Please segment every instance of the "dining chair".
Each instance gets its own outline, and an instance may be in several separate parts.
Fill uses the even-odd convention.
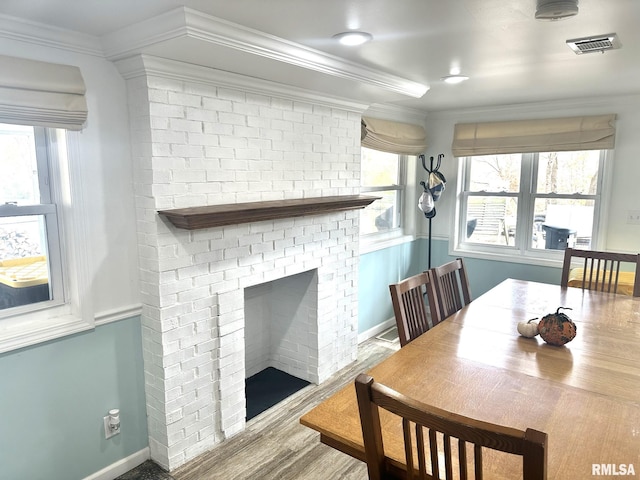
[[[437,302],[432,272],[427,271],[402,280],[389,286],[399,338],[402,347],[440,322],[441,318],[440,312]],[[427,311],[427,304],[430,309]]]
[[[561,287],[576,286],[585,289],[609,292],[626,293],[626,290],[635,297],[640,297],[640,254],[630,254],[587,250],[565,249],[561,281]],[[620,270],[621,263],[635,264],[635,273],[628,273]],[[573,258],[582,258],[581,270],[577,269],[572,271],[571,266]],[[622,278],[629,277],[628,283]]]
[[[522,457],[522,472],[524,480],[545,480],[547,476],[547,434],[533,429],[520,430],[473,419],[437,408],[408,397],[376,381],[370,376],[361,373],[355,380],[355,385],[364,443],[366,462],[370,480],[376,480],[392,478],[427,480],[452,479],[454,470],[458,479],[463,480],[469,479],[469,472],[473,470],[473,478],[483,480],[483,448],[497,450]],[[402,425],[405,457],[404,464],[391,461],[386,456],[381,429],[380,408],[402,418]],[[467,447],[473,447],[473,455],[467,455]],[[387,442],[389,437],[385,434]]]
[[[444,264],[431,269],[433,273],[436,295],[441,317],[443,320],[471,302],[470,288],[463,259],[459,257],[455,260]]]

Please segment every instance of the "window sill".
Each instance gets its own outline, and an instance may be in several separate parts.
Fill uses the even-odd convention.
[[[449,252],[449,256],[474,258],[483,260],[532,265],[547,267],[562,268],[563,258],[563,251],[554,252],[549,255],[536,255],[530,251],[522,255],[519,251],[514,250],[513,253],[507,252],[483,251],[457,247],[459,248],[450,248]]]
[[[0,354],[22,348],[31,346],[95,328],[94,323],[67,313],[61,313],[57,316],[51,316],[51,310],[44,310],[39,312],[32,312],[3,319],[0,323]]]

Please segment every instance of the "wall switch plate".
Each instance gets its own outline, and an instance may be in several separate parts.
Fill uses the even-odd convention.
[[[626,223],[629,224],[636,224],[640,225],[640,210],[633,211],[629,210],[627,214],[627,219]]]
[[[108,439],[120,433],[120,429],[119,429],[115,431],[111,430],[109,423],[110,416],[108,415],[104,417],[104,425],[105,439]]]

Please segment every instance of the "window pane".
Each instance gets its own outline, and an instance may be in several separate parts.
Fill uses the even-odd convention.
[[[399,191],[394,190],[392,191],[374,192],[373,195],[381,198],[375,201],[361,211],[360,224],[360,234],[363,235],[391,230],[400,226],[397,210]]]
[[[532,239],[532,248],[562,250],[568,247],[586,249],[591,248],[595,200],[543,199],[537,198],[535,202],[534,217],[534,229]]]
[[[466,237],[468,242],[496,245],[514,245],[515,241],[517,206],[517,198],[511,197],[472,196],[468,197],[467,206]]]
[[[39,185],[35,147],[34,131],[33,127],[16,125],[0,124],[0,172],[0,204],[14,202],[19,205],[36,204],[40,203]]]
[[[505,256],[516,252],[525,255],[533,249],[541,252],[531,257],[556,258],[559,251],[570,247],[582,249],[598,249],[593,230],[598,227],[596,215],[600,204],[602,169],[606,160],[604,151],[576,151],[466,157],[460,168],[465,189],[461,197],[460,210],[464,218],[459,227],[462,231],[456,232],[458,247],[462,250],[491,254],[498,252],[500,246],[511,247],[503,250]],[[521,214],[519,218],[517,208],[519,198]]]
[[[361,148],[361,185],[370,187],[379,186],[390,186],[399,184],[399,155],[365,148]]]
[[[44,215],[32,216],[10,217],[0,218],[0,309],[4,309],[32,303],[50,300],[48,264],[47,265]]]
[[[539,162],[537,184],[537,193],[582,194],[596,195],[597,187],[600,151],[563,152],[548,152],[539,154]]]
[[[521,154],[512,154],[510,155],[492,155],[471,157],[470,180],[469,190],[475,192],[485,191],[490,192],[502,192],[517,193],[520,187]]]

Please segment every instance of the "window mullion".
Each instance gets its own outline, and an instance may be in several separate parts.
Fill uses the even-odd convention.
[[[468,214],[467,210],[469,191],[469,182],[471,166],[471,157],[465,157],[462,161],[462,168],[459,169],[460,175],[460,186],[458,190],[460,193],[460,203],[461,201],[460,215],[458,219],[458,223],[457,230],[459,238],[458,243],[466,241],[466,227]]]
[[[41,127],[34,127],[34,136],[36,157],[38,172],[38,178],[40,201],[41,204],[48,204],[52,203],[50,189],[49,156],[48,140],[47,136],[46,129]]]
[[[0,217],[14,217],[39,215],[54,213],[56,212],[55,205],[50,204],[26,205],[15,205],[10,204],[6,205],[0,205]]]
[[[606,178],[608,175],[606,167],[607,165],[607,157],[609,152],[605,149],[600,152],[598,169],[599,173],[596,189],[596,196],[594,212],[594,218],[592,228],[592,239],[595,239],[595,245],[603,244],[605,240],[603,231],[606,230],[606,220],[601,221],[602,217],[600,212],[603,207],[602,202],[602,195],[604,191]]]
[[[57,209],[54,209],[54,212],[45,215],[45,219],[48,242],[47,243],[47,256],[49,260],[49,264],[51,276],[51,285],[52,300],[56,303],[62,303],[64,300],[65,291],[63,283],[62,266],[62,259],[60,239],[60,233],[58,227],[58,220]]]
[[[516,247],[522,252],[529,249],[531,240],[530,236],[533,231],[533,212],[535,203],[533,199],[536,190],[537,172],[537,154],[528,153],[522,155],[520,190],[518,194],[518,208],[516,234]]]
[[[547,193],[543,193],[535,194],[535,193],[531,195],[535,198],[539,198],[562,199],[569,199],[590,200],[598,199],[598,195],[586,194],[567,194]]]

